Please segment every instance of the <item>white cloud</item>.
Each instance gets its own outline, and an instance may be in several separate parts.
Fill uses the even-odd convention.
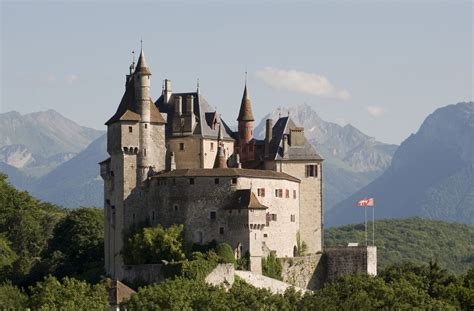
[[[369,114],[374,117],[379,117],[383,115],[387,112],[386,109],[383,108],[378,106],[368,106],[366,109]]]
[[[286,90],[295,92],[340,99],[345,100],[351,96],[348,91],[344,89],[337,89],[325,76],[317,74],[294,70],[288,70],[271,67],[265,67],[265,68],[256,72],[256,76],[261,79],[265,83],[271,87],[278,90]]]

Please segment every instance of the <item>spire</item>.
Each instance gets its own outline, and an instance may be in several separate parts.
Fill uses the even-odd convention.
[[[252,112],[251,103],[248,97],[247,90],[247,86],[245,82],[245,86],[243,95],[241,103],[239,115],[237,120],[240,121],[254,121],[253,113]]]
[[[224,151],[222,126],[219,122],[218,142],[218,146],[216,158],[214,164],[214,168],[228,168],[226,158]]]
[[[151,75],[151,72],[148,66],[145,58],[143,49],[141,49],[140,55],[137,63],[135,72],[138,73],[140,73],[146,75]]]

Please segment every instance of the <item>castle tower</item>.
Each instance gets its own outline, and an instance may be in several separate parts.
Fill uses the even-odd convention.
[[[137,182],[144,181],[147,177],[147,172],[154,166],[153,159],[153,155],[150,149],[150,130],[148,127],[150,123],[151,109],[152,102],[150,98],[150,82],[151,72],[148,66],[142,48],[137,64],[134,75],[135,97],[140,118],[139,127],[139,151],[137,157]]]
[[[101,162],[101,175],[104,180],[105,247],[105,266],[107,274],[114,278],[121,279],[123,272],[122,250],[123,246],[123,235],[134,222],[142,221],[143,213],[135,206],[143,206],[141,193],[142,183],[147,177],[149,172],[165,170],[166,151],[165,144],[165,121],[159,111],[150,98],[150,72],[142,49],[136,68],[132,65],[127,76],[125,92],[115,114],[106,122],[107,128],[107,148],[110,158],[105,161]]]
[[[252,111],[251,103],[248,97],[247,90],[247,86],[245,83],[245,86],[240,108],[239,115],[237,119],[238,123],[238,131],[239,141],[238,145],[240,157],[242,162],[254,160],[255,156],[255,150],[253,142],[253,127],[254,119]]]

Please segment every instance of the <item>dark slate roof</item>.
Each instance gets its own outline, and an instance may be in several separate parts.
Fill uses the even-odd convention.
[[[272,139],[270,143],[270,158],[276,160],[283,160],[283,137],[290,133],[290,128],[297,128],[296,124],[288,117],[280,117],[277,121],[273,127],[272,134]],[[311,144],[305,137],[305,141],[303,146],[289,146],[288,158],[285,160],[323,160],[321,156],[319,155]]]
[[[252,193],[251,189],[239,189],[232,193],[230,201],[224,208],[227,209],[268,209],[268,207],[260,203],[254,193]]]
[[[247,177],[251,178],[274,179],[284,179],[289,180],[295,182],[300,182],[300,180],[292,176],[285,173],[268,170],[241,169],[237,168],[216,168],[214,169],[181,169],[170,171],[153,176],[152,178],[171,177]]]
[[[126,89],[124,94],[118,107],[116,112],[104,125],[109,125],[115,122],[120,121],[140,121],[141,117],[140,116],[137,102],[135,99],[135,92],[133,75],[131,75],[126,85]],[[166,122],[158,109],[153,103],[152,99],[150,98],[151,107],[150,112],[150,121],[153,123],[164,123]]]
[[[245,85],[244,91],[241,103],[239,114],[237,120],[238,121],[254,121],[254,119],[252,111],[251,103],[248,97],[247,90],[247,86]]]
[[[186,112],[186,97],[190,95],[194,96],[194,114],[196,118],[197,125],[192,135],[198,135],[202,137],[214,138],[217,139],[219,132],[219,127],[217,124],[214,128],[212,122],[215,118],[222,122],[223,127],[223,140],[234,140],[232,131],[226,123],[220,117],[214,108],[210,105],[208,103],[203,96],[196,92],[189,92],[187,93],[174,93],[172,94],[168,104],[164,104],[163,99],[163,95],[159,97],[155,104],[160,111],[167,114],[167,121],[166,132],[167,136],[171,136],[172,132],[172,124],[174,116],[174,111],[175,107],[174,103],[176,96],[182,96],[183,112]]]
[[[143,50],[142,49],[137,63],[137,65],[135,71],[145,75],[151,75],[151,72],[146,62],[146,61]]]

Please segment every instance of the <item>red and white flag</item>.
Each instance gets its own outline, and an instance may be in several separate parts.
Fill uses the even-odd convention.
[[[374,199],[372,198],[366,198],[361,200],[356,203],[356,206],[374,206]]]

